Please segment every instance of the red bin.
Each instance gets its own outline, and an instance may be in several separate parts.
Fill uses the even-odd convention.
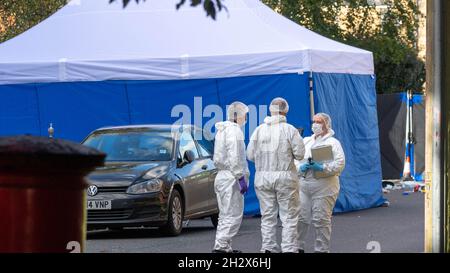
[[[84,251],[86,234],[86,184],[84,177],[96,167],[104,164],[105,154],[85,146],[68,141],[30,136],[20,136],[14,137],[0,138],[0,252],[80,252]]]

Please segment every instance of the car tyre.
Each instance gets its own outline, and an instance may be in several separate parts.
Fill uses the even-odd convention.
[[[166,224],[159,229],[162,234],[168,236],[176,236],[180,234],[182,230],[184,214],[183,201],[179,192],[174,189],[169,201],[168,216],[168,220]]]
[[[210,216],[210,218],[212,223],[215,229],[216,227],[217,229],[219,218],[219,214],[217,213]]]

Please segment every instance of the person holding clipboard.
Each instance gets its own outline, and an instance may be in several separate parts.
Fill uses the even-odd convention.
[[[339,177],[345,166],[345,157],[344,152],[340,143],[334,136],[334,132],[331,127],[331,120],[330,116],[324,113],[318,113],[313,118],[313,123],[312,127],[313,135],[304,139],[305,147],[305,157],[300,163],[300,213],[298,229],[299,235],[299,246],[300,252],[304,252],[305,248],[305,240],[310,225],[312,224],[315,229],[315,240],[314,251],[318,253],[330,253],[331,224],[332,212],[334,207],[340,190]]]

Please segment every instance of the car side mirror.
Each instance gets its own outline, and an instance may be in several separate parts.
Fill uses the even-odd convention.
[[[195,155],[193,151],[189,150],[186,150],[184,154],[183,159],[185,162],[190,163],[194,161],[195,159]]]

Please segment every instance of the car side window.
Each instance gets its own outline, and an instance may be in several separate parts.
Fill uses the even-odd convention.
[[[205,138],[200,138],[202,139],[198,139],[197,141],[201,156],[204,157],[211,157],[214,153],[214,145],[212,141],[208,140]]]
[[[181,156],[184,156],[185,152],[189,150],[190,150],[194,153],[195,159],[199,158],[199,154],[196,147],[195,143],[191,134],[189,131],[185,131],[181,134],[180,139],[180,144],[179,148]]]

